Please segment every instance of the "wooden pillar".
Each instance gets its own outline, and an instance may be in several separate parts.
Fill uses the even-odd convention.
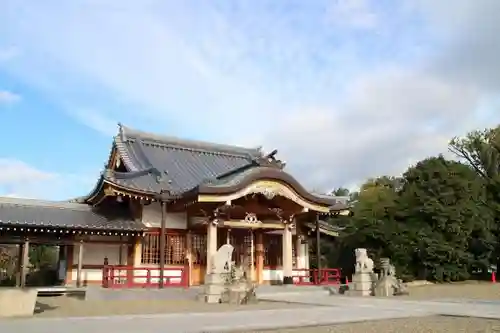
[[[18,268],[19,274],[18,285],[22,288],[26,287],[26,279],[28,271],[29,259],[29,242],[28,238],[26,238],[23,244],[20,244],[19,259],[19,270]]]
[[[282,238],[283,246],[282,250],[283,260],[283,284],[293,284],[293,262],[292,257],[293,253],[292,232],[290,227],[287,223],[283,231],[283,240]]]
[[[262,230],[258,230],[256,233],[256,269],[257,281],[258,285],[263,283],[263,278],[264,256],[264,249],[263,238],[263,234]]]
[[[83,240],[80,240],[78,248],[78,255],[77,270],[76,283],[77,287],[82,287],[82,278],[83,258],[83,250],[84,252]]]
[[[161,217],[160,240],[159,244],[160,248],[160,254],[159,258],[160,262],[159,267],[160,272],[159,273],[159,287],[161,290],[164,286],[164,275],[165,263],[166,241],[166,202],[162,200],[161,205]]]
[[[254,237],[254,233],[253,229],[249,229],[250,237],[250,281],[254,282],[255,280],[255,250]]]
[[[135,266],[135,255],[137,238],[136,237],[132,237],[132,238],[127,245],[127,253],[126,266],[134,268]],[[133,283],[134,277],[134,270],[132,269],[128,269],[127,272],[127,280],[129,283]]]
[[[187,275],[188,280],[187,282],[189,287],[193,284],[192,273],[192,236],[191,231],[188,231],[186,235],[186,250],[185,248],[186,253],[187,271],[188,277]]]
[[[317,268],[318,270],[321,269],[321,249],[320,234],[319,215],[318,213],[316,216],[316,250]]]
[[[212,273],[213,271],[213,258],[215,255],[217,251],[217,225],[211,222],[209,222],[207,226],[207,255],[206,266],[207,264],[206,271],[208,273]]]
[[[306,267],[306,262],[305,264],[306,256],[305,252],[306,248],[304,242],[304,236],[301,229],[297,227],[296,232],[295,246],[296,252],[295,250],[296,258],[296,268],[299,269],[305,269]]]
[[[67,256],[67,260],[66,275],[65,284],[70,285],[72,285],[73,281],[73,275],[74,253],[74,245],[66,245]]]
[[[138,237],[135,239],[134,250],[134,255],[133,266],[136,267],[140,267],[142,264],[142,248],[144,239],[142,237]]]

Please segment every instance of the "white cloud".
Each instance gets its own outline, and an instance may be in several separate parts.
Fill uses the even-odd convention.
[[[21,161],[14,159],[0,158],[0,184],[9,185],[15,184],[23,182],[42,181],[53,179],[57,176],[51,173],[42,171],[35,168]]]
[[[27,4],[11,1],[9,6],[22,8],[23,18],[5,22],[10,28],[10,38],[33,55],[13,64],[6,69],[12,75],[36,87],[67,108],[69,113],[87,125],[104,133],[114,132],[115,123],[136,124],[146,130],[163,130],[175,135],[188,133],[203,138],[256,145],[262,143],[270,149],[277,148],[293,172],[310,187],[328,188],[357,183],[368,177],[400,173],[412,162],[432,154],[446,152],[448,138],[476,127],[491,126],[500,120],[499,111],[484,119],[478,117],[479,108],[491,108],[498,90],[500,44],[496,38],[500,25],[485,15],[496,11],[497,0],[466,1],[442,1],[414,0],[405,13],[376,1],[332,1],[299,2],[292,4],[277,1],[271,8],[259,2],[234,2],[229,8],[202,3],[193,8],[186,2],[165,2],[152,0],[140,5],[125,1],[94,2],[88,3],[75,0],[53,8],[33,2]],[[360,34],[359,29],[376,29],[376,34]],[[28,28],[21,21],[33,22]]]
[[[21,96],[12,92],[5,90],[0,90],[0,105],[3,104],[10,104],[15,103],[21,100]]]
[[[340,26],[346,26],[350,28],[363,29],[372,29],[376,27],[379,19],[377,15],[374,11],[370,0],[335,0],[330,8],[329,17],[333,24]]]
[[[116,134],[117,130],[117,122],[113,121],[112,119],[107,117],[103,112],[99,112],[95,110],[91,109],[75,109],[68,112],[79,121],[84,124],[93,129],[109,137],[111,137]]]
[[[32,198],[41,198],[57,200],[64,200],[73,197],[86,194],[87,193],[74,193],[75,189],[87,188],[89,192],[97,178],[83,175],[65,174],[59,174],[42,170],[37,168],[22,161],[12,158],[0,158],[0,196]]]
[[[11,47],[4,48],[0,48],[0,63],[9,61],[20,55],[20,50],[15,47],[11,46]]]
[[[281,152],[294,162],[289,164],[298,175],[307,175],[309,181],[317,186],[327,183],[340,184],[356,183],[366,178],[384,174],[399,174],[407,167],[409,162],[446,151],[448,140],[454,135],[459,134],[474,125],[474,110],[478,101],[478,92],[473,88],[466,85],[454,85],[428,75],[405,71],[386,70],[361,77],[354,81],[348,90],[348,100],[341,112],[327,109],[302,110],[282,122],[280,127],[267,137],[267,141],[282,148]]]

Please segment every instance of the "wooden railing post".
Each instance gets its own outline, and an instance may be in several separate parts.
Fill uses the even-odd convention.
[[[149,288],[151,285],[151,271],[148,267],[146,277],[146,286]]]
[[[103,268],[102,285],[103,288],[108,288],[109,286],[109,262],[107,257],[105,257],[104,260]]]
[[[114,288],[115,286],[115,267],[110,267],[109,272],[110,272],[109,277],[109,282],[108,282],[111,288]]]

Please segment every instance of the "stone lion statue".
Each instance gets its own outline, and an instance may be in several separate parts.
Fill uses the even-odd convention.
[[[356,261],[355,268],[355,272],[358,273],[372,273],[373,271],[374,265],[373,260],[368,257],[366,249],[360,248],[359,248],[355,250]]]

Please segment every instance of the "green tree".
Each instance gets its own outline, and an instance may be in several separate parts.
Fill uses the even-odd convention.
[[[413,267],[413,274],[417,277],[440,281],[451,281],[467,279],[472,266],[487,265],[484,254],[492,251],[490,226],[492,221],[491,210],[482,204],[486,198],[483,182],[469,166],[440,157],[427,158],[408,170],[404,175],[404,183],[398,199],[397,213],[401,232],[405,235],[399,238],[408,254],[406,260],[409,267]]]
[[[495,219],[495,223],[492,229],[495,234],[496,240],[496,249],[492,255],[492,261],[496,263],[498,271],[500,252],[500,126],[480,131],[473,131],[462,137],[456,137],[451,140],[449,146],[450,151],[457,155],[461,159],[471,166],[484,181],[487,192],[487,196],[483,204],[486,205],[492,209]]]
[[[330,259],[331,265],[343,268],[345,274],[349,275],[353,273],[354,263],[354,248],[363,247],[368,249],[370,254],[375,261],[382,256],[387,256],[391,254],[391,242],[388,240],[393,239],[394,208],[397,195],[393,182],[391,177],[380,177],[375,179],[371,179],[362,185],[359,192],[355,192],[356,196],[352,206],[353,216],[340,218],[336,220],[337,225],[344,226],[345,229],[335,243],[335,249],[330,253],[336,253],[336,255],[332,255]]]
[[[350,192],[349,189],[341,187],[338,188],[333,190],[331,194],[335,196],[349,196]]]

